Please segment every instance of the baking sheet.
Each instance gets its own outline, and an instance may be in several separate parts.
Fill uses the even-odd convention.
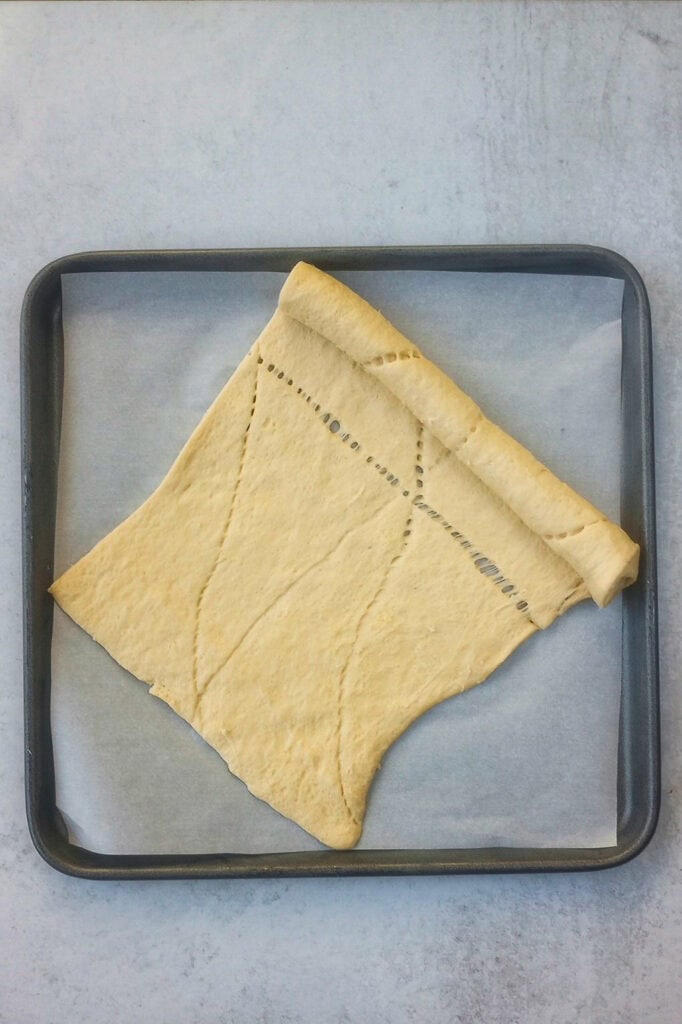
[[[496,846],[610,846],[616,843],[616,781],[621,635],[620,600],[604,611],[587,601],[529,640],[483,685],[436,708],[419,720],[389,751],[373,786],[360,848],[422,848]],[[72,274],[63,277],[65,373],[56,547],[56,574],[68,567],[144,500],[165,474],[177,452],[272,313],[283,278],[280,274]],[[617,521],[619,513],[621,281],[599,278],[421,272],[356,272],[337,275],[376,305],[469,393],[489,416],[533,450],[551,468]],[[268,852],[322,848],[319,843],[250,794],[194,731],[58,610],[54,612],[52,717],[57,798],[73,842],[106,853]]]

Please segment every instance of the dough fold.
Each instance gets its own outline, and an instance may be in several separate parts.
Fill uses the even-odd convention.
[[[280,296],[280,309],[330,340],[387,387],[444,446],[451,451],[532,530],[537,533],[550,548],[573,567],[598,605],[604,607],[625,587],[638,578],[639,547],[619,527],[545,467],[517,441],[486,419],[477,404],[364,299],[330,276],[303,262],[295,267],[285,283]]]

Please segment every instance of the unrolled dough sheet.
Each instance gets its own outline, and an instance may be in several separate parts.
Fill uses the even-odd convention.
[[[550,629],[528,641],[482,688],[437,707],[408,731],[389,752],[372,790],[361,846],[554,845],[609,845],[615,843],[615,778],[619,672],[620,618],[617,604],[602,612],[587,604],[571,610]],[[283,279],[280,275],[86,275],[64,279],[66,365],[65,404],[56,571],[66,568],[138,505],[158,483],[199,418],[268,319]],[[605,280],[478,275],[362,273],[340,276],[379,308],[467,391],[489,415],[608,515],[617,520],[619,450],[620,283]],[[252,796],[205,744],[58,612],[54,646],[54,718],[59,800],[76,841],[95,849],[120,852],[304,849],[316,842]]]

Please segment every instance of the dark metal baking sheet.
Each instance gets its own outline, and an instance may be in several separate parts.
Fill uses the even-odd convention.
[[[592,246],[540,246],[239,250],[86,253],[60,258],[38,273],[27,289],[21,321],[25,630],[26,797],[29,826],[36,848],[51,865],[69,874],[97,878],[154,878],[456,873],[584,870],[621,864],[642,850],[654,832],[660,803],[654,486],[650,316],[646,291],[638,272],[618,254]],[[288,271],[301,258],[327,270],[447,270],[463,272],[571,274],[615,277],[624,281],[623,307],[621,521],[624,529],[641,544],[643,553],[640,580],[623,594],[622,692],[618,760],[618,837],[617,846],[600,849],[554,849],[508,848],[201,855],[104,855],[71,844],[56,802],[50,719],[50,674],[52,602],[46,590],[52,580],[63,373],[63,338],[61,314],[61,274],[71,273],[131,271]]]

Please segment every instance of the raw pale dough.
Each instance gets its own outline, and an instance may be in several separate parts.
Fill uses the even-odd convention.
[[[424,710],[484,680],[524,640],[590,593],[601,606],[636,578],[639,550],[623,531],[536,461],[529,452],[485,418],[479,408],[374,309],[336,280],[305,264],[298,264],[285,283],[276,313],[193,434],[162,484],[142,506],[54,583],[50,591],[68,614],[202,735],[255,794],[331,847],[352,847],[360,837],[369,786],[386,749]]]

